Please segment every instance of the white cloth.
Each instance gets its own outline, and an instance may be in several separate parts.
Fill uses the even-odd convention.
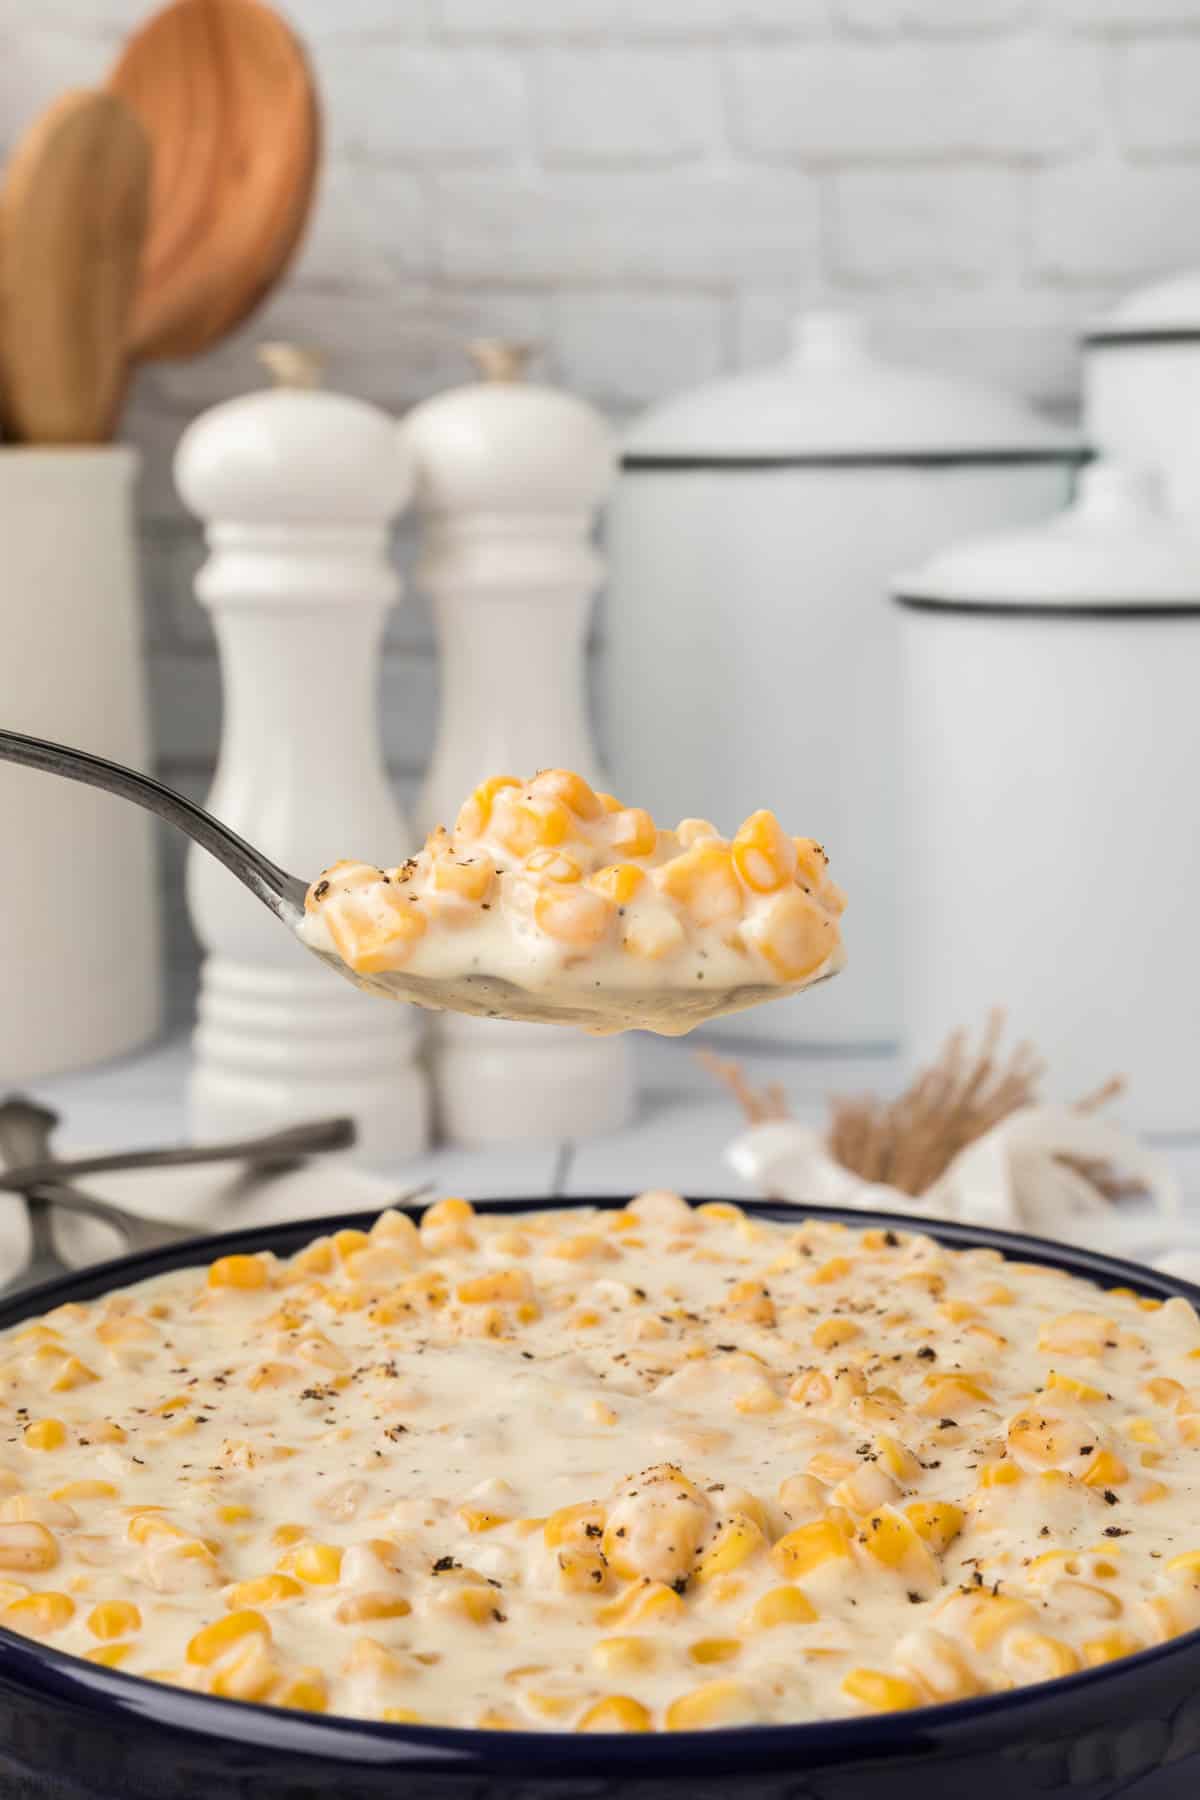
[[[1020,1231],[1151,1261],[1188,1279],[1200,1278],[1200,1245],[1183,1247],[1179,1222],[1180,1188],[1170,1165],[1120,1128],[1096,1116],[1050,1106],[1020,1108],[960,1152],[933,1186],[916,1199],[884,1184],[866,1182],[833,1160],[819,1131],[785,1120],[752,1125],[729,1145],[725,1157],[737,1174],[763,1196],[799,1206],[809,1204],[897,1212]],[[1064,1157],[1107,1163],[1146,1186],[1148,1200],[1131,1216],[1109,1202],[1081,1172],[1059,1160]]]

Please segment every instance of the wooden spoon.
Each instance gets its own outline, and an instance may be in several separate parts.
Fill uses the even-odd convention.
[[[112,94],[82,90],[65,94],[33,125],[12,156],[0,198],[0,300],[3,310],[5,412],[10,433],[26,442],[45,444],[100,443],[112,436],[125,385],[128,326],[145,231],[150,183],[150,151],[144,132],[127,107]]]
[[[317,100],[305,53],[289,26],[261,0],[174,0],[131,38],[107,83],[135,112],[151,141],[154,162],[148,245],[135,304],[131,349],[137,359],[187,358],[206,350],[241,323],[277,281],[302,236],[315,188],[320,136]]]

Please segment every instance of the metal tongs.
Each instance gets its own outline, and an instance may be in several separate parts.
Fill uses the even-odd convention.
[[[73,1271],[56,1247],[53,1224],[54,1209],[99,1221],[119,1235],[126,1253],[151,1250],[203,1235],[203,1228],[137,1215],[74,1187],[73,1178],[89,1173],[190,1166],[219,1162],[244,1162],[258,1174],[283,1172],[313,1153],[344,1148],[355,1142],[356,1130],[351,1118],[338,1117],[290,1127],[268,1135],[211,1146],[105,1154],[58,1162],[52,1157],[51,1140],[59,1119],[53,1111],[24,1096],[12,1096],[0,1103],[0,1192],[16,1192],[24,1196],[30,1227],[30,1249],[26,1264],[0,1288],[0,1295],[8,1295]]]

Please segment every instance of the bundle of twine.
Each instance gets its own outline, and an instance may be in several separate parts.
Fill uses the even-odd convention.
[[[1046,1067],[1031,1043],[1021,1042],[1009,1053],[1000,1052],[1006,1014],[998,1008],[988,1017],[978,1049],[972,1052],[966,1030],[953,1032],[936,1060],[893,1101],[870,1094],[830,1097],[826,1146],[835,1161],[868,1182],[884,1184],[915,1198],[929,1190],[960,1152],[1017,1110],[1039,1104],[1038,1088]],[[752,1088],[739,1064],[701,1050],[701,1061],[738,1101],[750,1123],[789,1119],[790,1111],[781,1085]],[[1144,1191],[1143,1185],[1124,1177],[1109,1163],[1063,1158],[1109,1200]],[[1074,1111],[1095,1112],[1124,1091],[1124,1078],[1115,1076],[1074,1104]]]

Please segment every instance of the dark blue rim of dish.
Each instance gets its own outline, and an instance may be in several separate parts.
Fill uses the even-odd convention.
[[[131,1725],[149,1724],[201,1738],[234,1739],[246,1748],[346,1764],[479,1772],[497,1776],[553,1762],[555,1775],[595,1775],[599,1769],[669,1775],[702,1745],[704,1767],[710,1775],[778,1769],[783,1761],[800,1768],[932,1753],[959,1732],[1005,1745],[1019,1731],[1021,1714],[1053,1696],[1059,1706],[1200,1649],[1200,1629],[1093,1669],[983,1697],[868,1717],[680,1733],[572,1734],[390,1724],[339,1715],[321,1715],[215,1698],[98,1666],[0,1628],[0,1686],[20,1687],[77,1710],[84,1729],[88,1710],[124,1715]],[[952,1248],[991,1248],[1014,1260],[1039,1262],[1104,1286],[1126,1286],[1156,1300],[1182,1296],[1200,1311],[1200,1286],[1121,1259],[1024,1234],[902,1214],[728,1199],[754,1217],[796,1225],[805,1217],[930,1236]],[[198,1266],[222,1254],[270,1249],[285,1255],[339,1229],[366,1229],[378,1216],[379,1209],[226,1232],[91,1266],[0,1302],[0,1332],[70,1300],[86,1300],[178,1268]],[[628,1206],[629,1195],[473,1200],[479,1212],[503,1214]],[[714,1203],[720,1196],[701,1196],[694,1204]],[[418,1217],[420,1205],[396,1207]]]

